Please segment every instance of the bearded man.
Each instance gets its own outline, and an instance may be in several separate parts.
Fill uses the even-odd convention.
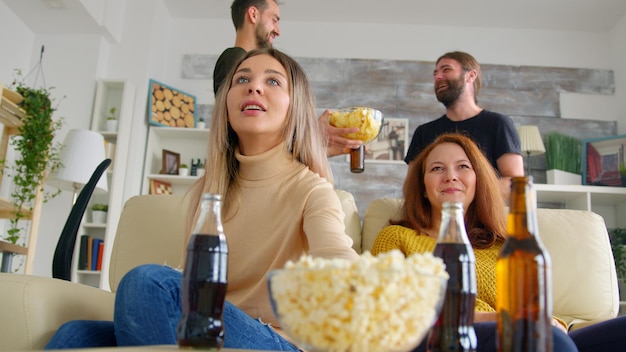
[[[406,156],[404,160],[408,164],[418,155],[420,151],[441,134],[448,132],[461,132],[472,138],[481,148],[492,165],[499,174],[505,195],[509,193],[510,178],[516,176],[524,176],[523,160],[521,155],[520,138],[512,121],[508,116],[482,109],[478,104],[477,96],[481,87],[481,71],[480,66],[473,56],[467,53],[456,51],[447,53],[438,58],[433,74],[436,97],[446,108],[446,114],[435,120],[419,126],[414,133]]]

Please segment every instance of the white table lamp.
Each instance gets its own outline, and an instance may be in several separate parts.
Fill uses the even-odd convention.
[[[545,147],[542,140],[541,135],[537,126],[533,125],[528,125],[524,126],[520,126],[517,128],[521,143],[521,151],[526,154],[527,158],[527,165],[528,167],[527,176],[529,176],[531,171],[530,162],[530,156],[540,155],[545,153]]]

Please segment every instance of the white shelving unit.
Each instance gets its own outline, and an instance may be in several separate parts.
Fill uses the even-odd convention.
[[[112,247],[124,201],[123,197],[125,174],[127,163],[127,152],[129,148],[131,136],[130,132],[133,115],[135,88],[129,81],[119,80],[97,80],[96,93],[90,129],[104,135],[108,156],[113,161],[105,173],[107,178],[108,192],[104,193],[94,192],[89,205],[97,203],[108,204],[108,211],[106,224],[98,224],[92,222],[90,207],[88,207],[78,234],[72,265],[72,281],[81,283],[109,290],[108,278],[109,264]],[[78,270],[78,261],[80,250],[80,236],[85,234],[104,240],[104,246],[101,271],[85,270]],[[106,131],[106,118],[111,107],[115,107],[118,121],[118,131]],[[115,145],[115,149],[111,149],[111,145]]]
[[[173,193],[178,194],[185,192],[198,178],[198,176],[184,176],[160,174],[162,167],[162,157],[164,149],[180,154],[180,162],[190,165],[191,159],[200,159],[204,162],[206,158],[208,147],[208,139],[209,129],[187,128],[181,128],[150,126],[148,138],[144,168],[144,176],[142,180],[142,194],[150,194],[150,180],[157,180],[171,184]]]
[[[613,228],[617,227],[622,228],[626,227],[626,187],[616,187],[573,185],[534,184],[538,203],[540,207],[547,207],[551,204],[556,204],[558,207],[570,209],[587,210],[595,212],[603,217],[608,228]]]

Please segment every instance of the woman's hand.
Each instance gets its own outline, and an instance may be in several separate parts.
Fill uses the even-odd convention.
[[[360,130],[356,127],[352,128],[339,128],[332,126],[329,122],[330,110],[325,110],[319,118],[319,122],[326,132],[328,136],[328,141],[327,156],[330,157],[349,153],[350,149],[358,148],[362,143],[362,141],[348,139],[341,136],[346,134],[358,132]]]
[[[475,312],[474,318],[474,322],[491,322],[496,321],[497,317],[496,312]],[[567,334],[567,328],[563,325],[556,319],[552,317],[552,325],[558,328],[562,331]]]
[[[496,321],[496,317],[497,317],[495,312],[475,312],[474,315],[474,322],[491,322]]]

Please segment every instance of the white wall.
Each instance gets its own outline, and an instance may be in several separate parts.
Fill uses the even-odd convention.
[[[129,155],[126,196],[139,193],[146,133],[145,113],[148,79],[152,78],[166,82],[197,96],[199,104],[207,104],[213,101],[211,80],[184,80],[180,78],[182,55],[191,53],[216,55],[234,43],[234,31],[230,20],[170,20],[162,1],[134,0],[115,3],[119,6],[125,6],[122,25],[116,24],[111,33],[99,36],[67,35],[35,35],[16,18],[4,3],[0,1],[0,42],[8,43],[11,50],[3,49],[0,58],[0,80],[5,84],[11,81],[13,68],[29,69],[37,61],[40,44],[46,45],[44,68],[48,85],[56,86],[55,95],[67,95],[59,107],[59,116],[66,116],[66,123],[59,136],[61,141],[70,128],[89,128],[95,78],[129,79],[137,89],[132,130],[135,141]],[[563,99],[562,107],[566,117],[577,118],[581,110],[619,121],[619,132],[626,133],[626,17],[609,33],[588,33],[580,32],[422,26],[293,22],[286,18],[281,21],[282,36],[277,39],[275,46],[294,56],[333,58],[337,57],[433,61],[445,51],[462,50],[472,53],[481,63],[611,69],[615,72],[616,93],[614,97],[594,96]],[[44,206],[34,274],[50,276],[52,253],[71,204],[69,191]]]
[[[621,20],[612,31],[611,36],[611,47],[612,51],[611,55],[612,61],[612,69],[614,70],[615,80],[615,87],[617,102],[617,113],[616,120],[618,120],[618,134],[626,134],[626,16],[623,16]]]

